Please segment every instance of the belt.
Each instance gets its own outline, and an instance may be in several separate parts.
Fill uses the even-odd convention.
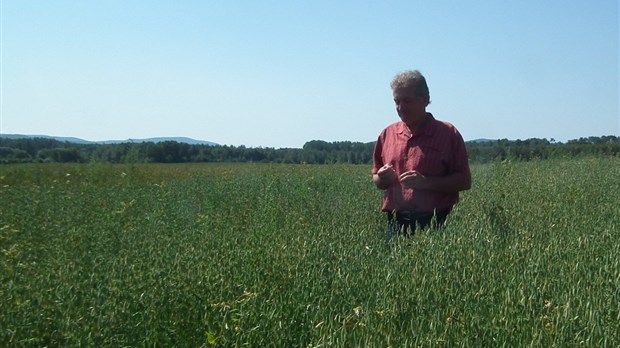
[[[388,218],[391,219],[394,217],[399,220],[404,221],[415,221],[421,219],[426,219],[431,218],[436,215],[439,217],[445,217],[450,213],[451,209],[447,209],[443,210],[438,210],[430,212],[408,211],[400,211],[388,212]]]
[[[434,214],[434,212],[428,212],[406,211],[397,211],[396,210],[395,215],[398,220],[411,221],[417,220],[419,219],[432,217]]]

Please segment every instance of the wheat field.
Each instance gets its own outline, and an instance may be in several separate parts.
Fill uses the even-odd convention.
[[[386,241],[384,216],[379,211],[381,193],[371,185],[370,166],[354,165],[213,164],[174,165],[32,164],[0,166],[0,347],[90,346],[103,347],[234,347],[527,347],[620,347],[620,205],[620,158],[585,158],[524,162],[502,162],[472,166],[473,188],[465,193],[443,229],[420,232],[412,238]]]

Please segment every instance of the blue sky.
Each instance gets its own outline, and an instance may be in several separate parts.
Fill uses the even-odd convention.
[[[619,13],[617,0],[431,1],[284,1],[278,0],[250,1],[181,0],[167,1],[109,0],[1,0],[2,76],[0,133],[43,134],[101,140],[174,136],[184,136],[228,145],[256,147],[300,147],[309,140],[372,142],[387,124],[397,121],[389,84],[393,76],[403,70],[418,69],[427,77],[432,102],[428,109],[436,118],[453,122],[467,141],[480,138],[544,138],[562,141],[590,136],[620,135]]]

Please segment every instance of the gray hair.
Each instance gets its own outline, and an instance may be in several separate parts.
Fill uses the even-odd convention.
[[[400,88],[414,88],[415,92],[417,96],[428,97],[430,102],[430,96],[429,89],[424,76],[417,70],[409,70],[398,73],[393,79],[390,85],[393,90]]]

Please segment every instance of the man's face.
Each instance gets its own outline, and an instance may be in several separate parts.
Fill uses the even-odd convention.
[[[426,97],[417,96],[413,87],[405,87],[403,88],[397,88],[392,91],[397,112],[402,121],[406,123],[415,122],[425,115],[425,108],[427,104]]]

